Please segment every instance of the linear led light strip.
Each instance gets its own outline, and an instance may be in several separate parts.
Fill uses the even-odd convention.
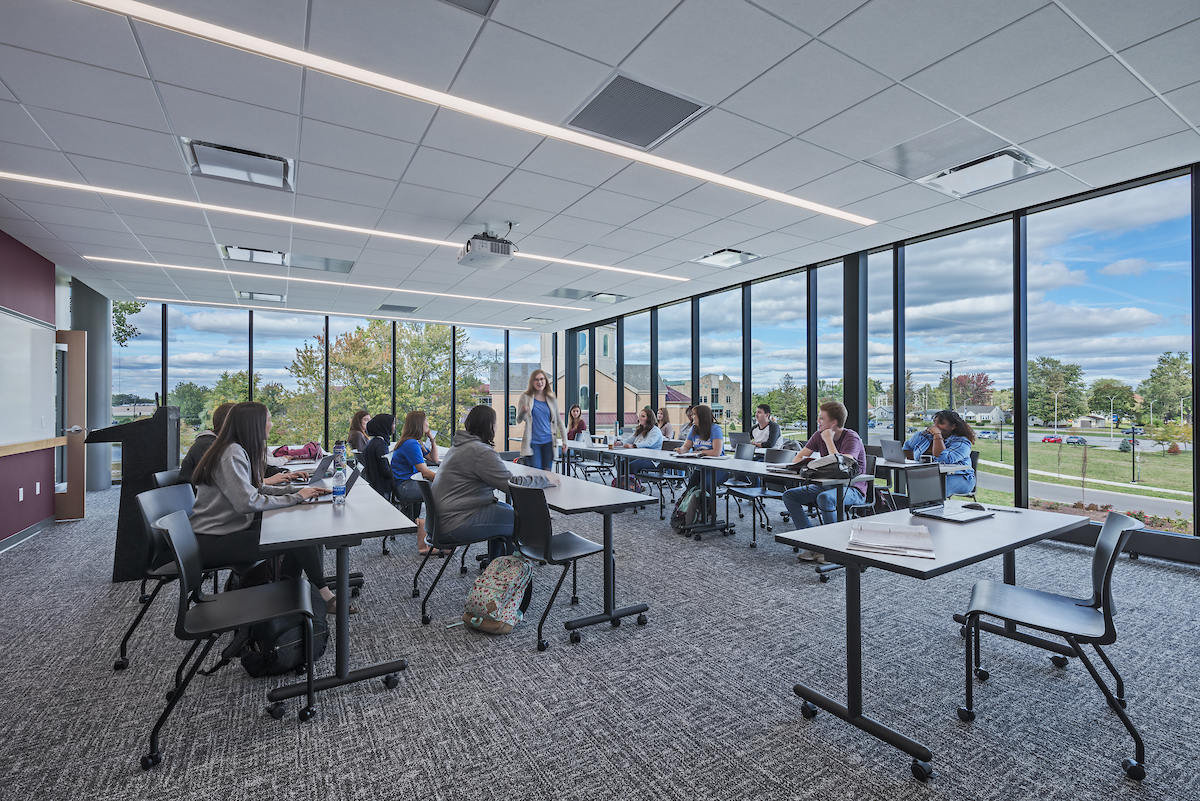
[[[650,166],[862,225],[873,225],[874,220],[637,150],[571,130],[481,104],[246,34],[132,0],[73,0],[78,3],[139,19],[145,22],[248,52],[311,69],[395,94],[457,111],[543,136],[576,144]]]
[[[370,314],[364,314],[303,309],[288,307],[183,300],[177,299],[137,296],[138,301],[165,303],[172,305],[182,305],[224,307],[240,309],[256,309],[282,313],[300,313],[357,318],[394,320],[404,322],[414,322],[469,327],[481,327],[516,330],[532,330],[525,326],[472,323]]]
[[[225,206],[63,181],[35,176],[0,171],[0,180],[9,180],[46,186],[120,197],[150,202],[282,222],[293,224],[421,243],[444,247],[459,248],[462,244],[447,241],[375,229],[371,229]],[[536,261],[551,262],[678,282],[685,282],[691,279],[651,272],[527,253],[517,252],[515,256]]]
[[[404,293],[447,298],[500,303],[514,305],[523,305],[579,311],[592,311],[592,309],[583,307],[475,296],[363,284],[273,274],[190,266],[107,257],[85,255],[84,258],[90,261],[127,264],[197,272],[317,284],[358,289],[368,289],[394,293]]]

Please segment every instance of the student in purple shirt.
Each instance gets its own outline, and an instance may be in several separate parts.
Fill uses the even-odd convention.
[[[821,404],[818,420],[818,429],[795,458],[795,463],[818,451],[821,456],[840,453],[854,458],[860,466],[865,465],[865,448],[857,432],[844,428],[847,415],[846,407],[837,400]],[[806,514],[805,507],[815,502],[820,514],[820,524],[833,523],[836,518],[837,488],[822,490],[819,486],[811,485],[794,488],[783,493],[782,499],[797,529],[806,528],[814,524]],[[862,481],[850,485],[845,491],[843,506],[863,503],[869,478],[864,477]],[[825,562],[824,557],[806,549],[798,557],[803,561]]]

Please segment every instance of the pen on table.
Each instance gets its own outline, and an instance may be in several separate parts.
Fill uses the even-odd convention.
[[[1022,511],[1018,509],[1012,509],[997,507],[988,507],[986,508],[992,511],[998,511],[1011,513],[1018,514]]]

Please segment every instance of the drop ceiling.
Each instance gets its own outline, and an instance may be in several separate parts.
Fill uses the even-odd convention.
[[[628,0],[566,4],[552,0],[495,0],[486,17],[442,0],[274,0],[267,2],[159,0],[158,7],[559,126],[617,75],[713,107],[653,147],[649,153],[878,220],[865,227],[385,92],[65,0],[6,0],[0,13],[0,171],[455,242],[517,222],[509,238],[524,252],[642,271],[640,276],[520,258],[495,271],[460,267],[453,248],[0,179],[0,228],[113,300],[149,297],[180,301],[239,303],[237,292],[284,294],[293,309],[369,315],[381,305],[418,307],[411,318],[557,330],[716,289],[1002,212],[1200,161],[1200,4],[1183,2],[888,0],[823,2],[783,0]],[[1054,169],[1004,187],[956,200],[883,168],[901,155],[940,141],[1021,147]],[[566,304],[553,290],[612,292],[630,299],[581,311],[256,278],[86,259],[92,257],[246,272],[247,263],[222,261],[221,245],[354,261],[350,274],[253,264],[256,272],[488,298]],[[192,174],[181,137],[294,160],[294,193]],[[766,257],[732,270],[689,262],[724,247]]]

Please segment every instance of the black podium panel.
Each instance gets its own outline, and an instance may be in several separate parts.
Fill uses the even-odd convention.
[[[113,567],[113,582],[137,580],[142,577],[144,547],[144,527],[135,497],[140,493],[153,488],[153,474],[179,467],[180,416],[178,407],[161,406],[151,417],[89,432],[85,443],[122,442],[122,480],[116,543]]]

